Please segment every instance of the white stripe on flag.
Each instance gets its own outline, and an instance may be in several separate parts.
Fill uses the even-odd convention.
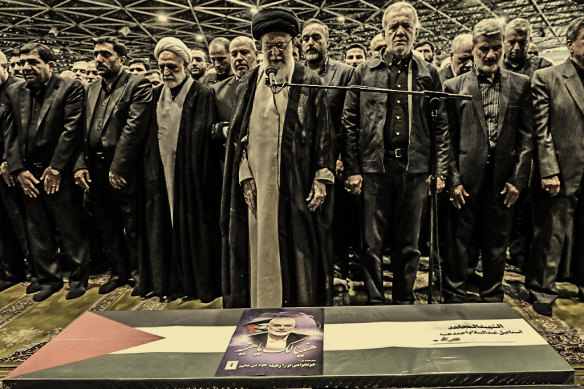
[[[523,319],[501,319],[499,320],[464,320],[417,322],[384,322],[325,324],[324,343],[324,351],[377,349],[391,347],[428,348],[490,346],[514,346],[547,345],[546,341]],[[117,352],[115,354],[163,352],[192,353],[222,353],[226,351],[236,326],[167,326],[165,327],[141,327],[136,329],[163,337],[164,339]]]

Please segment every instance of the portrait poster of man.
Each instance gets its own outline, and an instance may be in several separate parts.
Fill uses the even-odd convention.
[[[324,312],[322,308],[279,309],[249,309],[244,311],[235,330],[228,347],[216,372],[216,376],[254,376],[258,375],[275,376],[322,375]]]

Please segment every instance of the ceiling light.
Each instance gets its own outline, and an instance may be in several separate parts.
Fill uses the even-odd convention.
[[[169,19],[168,15],[164,14],[158,14],[157,17],[158,21],[164,23],[168,22],[169,20]]]
[[[257,7],[251,7],[250,10],[251,15],[253,16],[259,11]]]
[[[198,42],[204,42],[205,39],[203,35],[201,34],[195,34],[195,40]]]
[[[345,17],[343,15],[339,15],[337,18],[337,21],[340,23],[345,23]]]

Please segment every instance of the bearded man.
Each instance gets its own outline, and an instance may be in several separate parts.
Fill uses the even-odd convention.
[[[191,52],[181,40],[173,37],[165,37],[159,41],[154,50],[163,78],[163,87],[155,89],[153,95],[154,114],[145,151],[145,183],[148,256],[140,261],[140,296],[152,292],[159,296],[197,298],[208,302],[220,295],[220,243],[218,225],[221,182],[221,172],[219,168],[219,154],[213,147],[210,137],[211,126],[214,120],[214,100],[210,88],[189,77],[189,65],[192,60]]]
[[[95,218],[96,228],[107,258],[112,264],[112,274],[108,282],[99,288],[100,294],[108,293],[125,284],[132,278],[135,283],[138,279],[138,262],[141,236],[138,221],[138,214],[142,177],[138,175],[150,117],[150,105],[152,97],[152,88],[150,82],[145,78],[127,73],[123,70],[127,57],[127,49],[116,37],[101,37],[95,39],[94,56],[101,79],[90,84],[86,89],[85,124],[83,143],[83,151],[75,164],[75,183],[87,191]]]
[[[331,305],[332,267],[330,244],[331,202],[327,201],[328,185],[333,183],[333,161],[326,92],[319,89],[279,86],[271,89],[266,83],[266,73],[268,66],[277,68],[275,79],[277,83],[321,84],[320,77],[314,72],[295,62],[292,53],[300,27],[296,16],[289,8],[269,7],[259,11],[252,20],[252,36],[261,42],[266,61],[248,72],[238,84],[233,115],[228,137],[225,174],[222,200],[221,230],[223,239],[223,297],[225,307],[265,307]]]

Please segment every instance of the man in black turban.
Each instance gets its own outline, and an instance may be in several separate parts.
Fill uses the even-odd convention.
[[[261,42],[265,58],[262,64],[246,73],[238,85],[233,114],[228,136],[221,216],[224,307],[268,307],[331,305],[332,265],[331,221],[332,213],[331,185],[334,180],[333,170],[334,164],[326,94],[325,90],[293,87],[279,87],[272,91],[266,83],[266,68],[271,65],[277,69],[276,81],[304,84],[321,84],[320,76],[293,60],[292,52],[300,26],[293,12],[284,8],[263,8],[252,19],[252,36]]]

